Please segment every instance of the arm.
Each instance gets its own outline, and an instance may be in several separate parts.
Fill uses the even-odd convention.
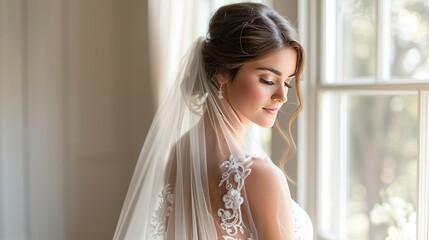
[[[253,221],[258,232],[259,239],[273,239],[292,240],[294,239],[293,230],[293,219],[291,206],[292,202],[288,185],[285,177],[282,171],[270,161],[259,159],[253,159],[251,169],[253,170],[246,180],[246,192],[252,214]]]

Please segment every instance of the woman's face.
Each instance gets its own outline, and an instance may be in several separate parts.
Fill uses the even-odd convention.
[[[287,100],[288,91],[295,72],[297,58],[296,53],[292,48],[284,48],[270,54],[263,58],[256,61],[248,62],[242,65],[237,74],[236,78],[228,83],[223,84],[223,89],[225,100],[228,101],[234,111],[237,115],[244,126],[248,126],[252,122],[262,127],[272,127],[275,121],[278,111]]]

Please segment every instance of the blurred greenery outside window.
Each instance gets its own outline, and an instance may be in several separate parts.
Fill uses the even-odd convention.
[[[429,185],[428,172],[428,142],[429,60],[429,0],[324,0],[323,4],[322,19],[323,24],[322,63],[322,80],[318,85],[318,198],[318,235],[323,239],[373,239],[377,240],[410,239],[428,240],[428,192]]]

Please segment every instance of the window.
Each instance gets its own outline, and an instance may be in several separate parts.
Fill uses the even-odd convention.
[[[316,194],[306,198],[314,209],[315,230],[317,239],[428,239],[429,163],[428,148],[429,126],[429,0],[325,0],[321,2],[309,0],[300,7],[306,7],[310,17],[308,24],[309,34],[321,33],[319,41],[308,38],[309,54],[309,77],[315,79],[307,87],[308,93],[314,95],[303,121],[307,140],[311,143],[312,137],[316,136],[308,152],[315,151],[314,160],[308,160],[308,166],[315,166],[314,177],[308,180],[308,189],[315,189]],[[319,53],[319,61],[310,59]]]

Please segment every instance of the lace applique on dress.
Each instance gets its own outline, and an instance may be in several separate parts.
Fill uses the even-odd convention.
[[[294,227],[294,240],[309,240],[313,239],[313,230],[312,223],[307,213],[293,200],[292,201],[292,208]]]
[[[166,239],[167,231],[166,225],[167,223],[167,219],[170,214],[172,210],[172,206],[174,199],[174,197],[170,184],[167,184],[158,196],[158,201],[159,199],[158,205],[152,217],[152,225],[154,229],[154,233],[153,237],[155,238]]]
[[[226,171],[222,175],[222,179],[219,184],[219,187],[225,184],[227,192],[222,199],[224,203],[224,208],[220,208],[217,213],[221,221],[220,227],[228,234],[223,236],[223,240],[240,240],[239,238],[235,238],[238,232],[243,234],[245,229],[247,229],[242,220],[241,208],[240,207],[244,200],[241,195],[241,191],[244,185],[244,179],[250,174],[251,170],[249,166],[249,155],[234,157],[230,155],[228,160],[223,162],[220,167],[226,167]],[[250,232],[250,237],[246,240],[253,240],[254,238]]]

